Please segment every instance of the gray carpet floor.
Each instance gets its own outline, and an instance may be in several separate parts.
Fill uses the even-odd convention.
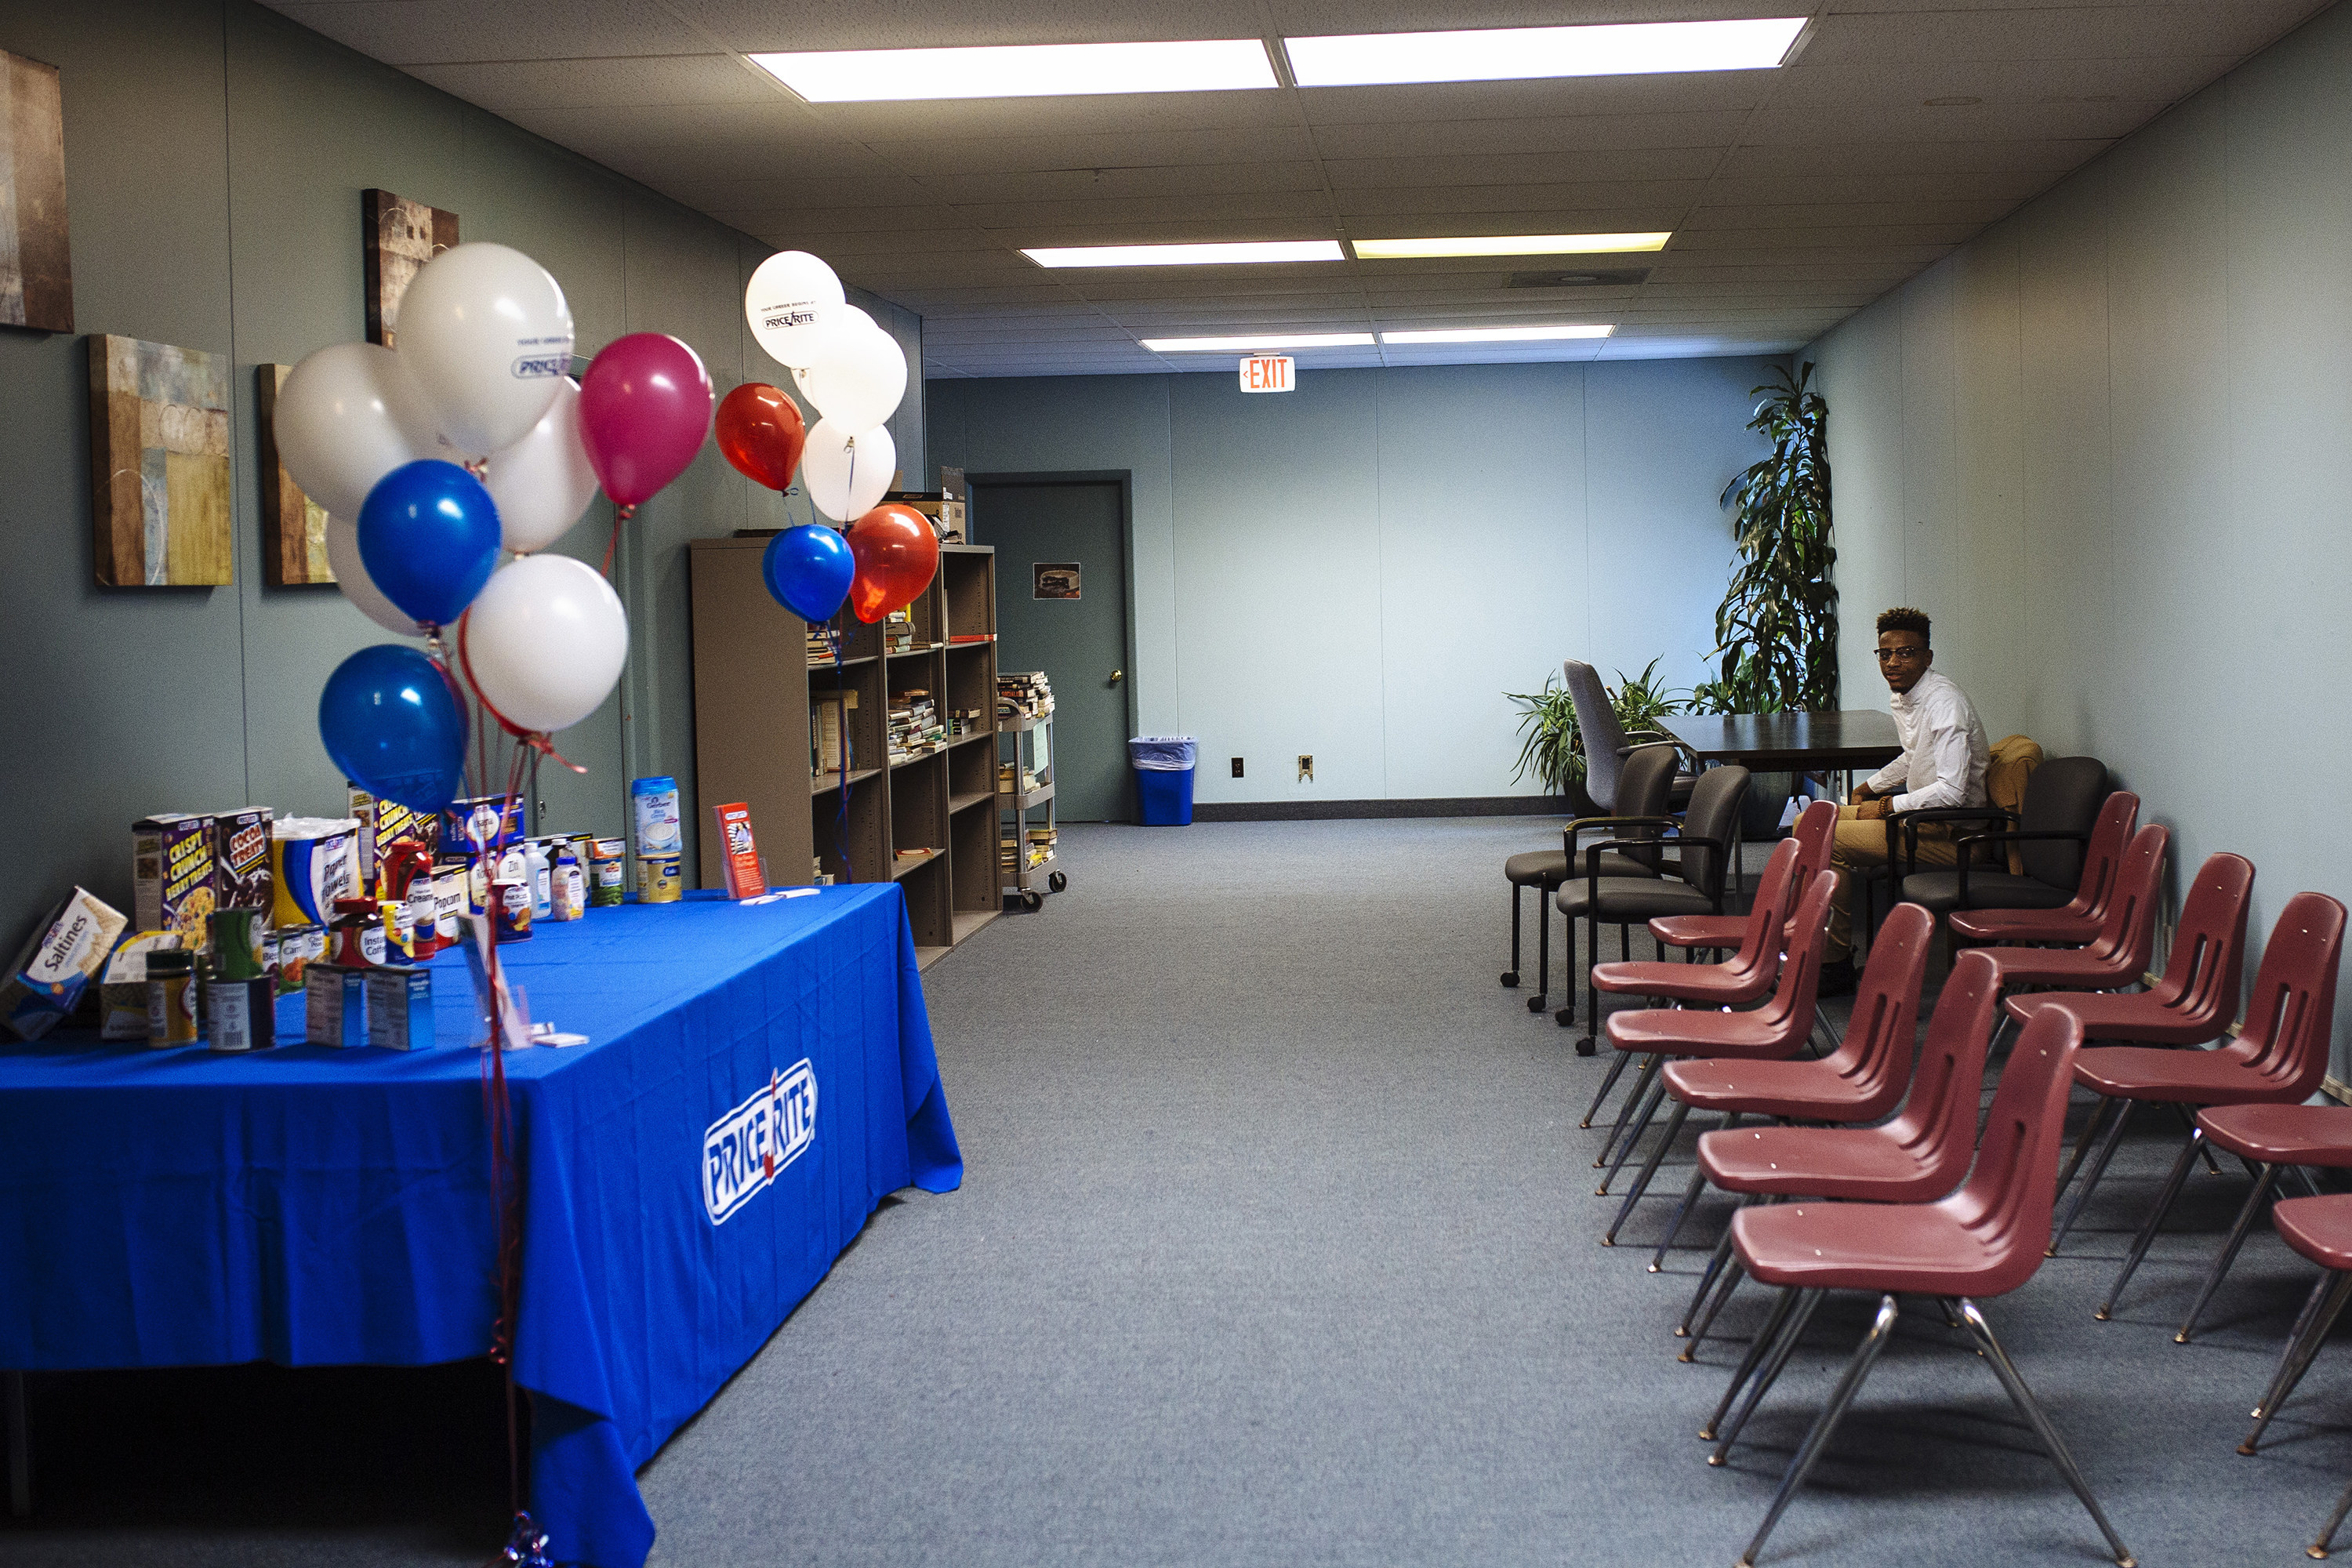
[[[927,978],[944,1078],[969,1167],[960,1193],[895,1198],[759,1356],[644,1471],[660,1564],[1636,1564],[1732,1562],[1875,1303],[1832,1300],[1727,1468],[1709,1468],[1696,1434],[1768,1301],[1751,1287],[1695,1365],[1677,1364],[1672,1330],[1726,1208],[1704,1208],[1660,1275],[1644,1268],[1671,1200],[1646,1203],[1616,1249],[1596,1245],[1615,1202],[1593,1197],[1599,1133],[1576,1127],[1603,1067],[1496,981],[1508,942],[1501,859],[1550,836],[1537,819],[1065,827],[1069,890],[988,929]],[[2176,1144],[2154,1121],[2125,1146],[2065,1255],[1987,1312],[2144,1564],[2292,1563],[2352,1471],[2352,1348],[2331,1346],[2255,1459],[2231,1451],[2313,1272],[2265,1231],[2251,1242],[2195,1346],[2169,1336],[2244,1180],[2199,1176],[2112,1323],[2090,1315]],[[118,1449],[158,1385],[79,1379],[37,1390],[58,1446],[41,1521],[0,1530],[7,1563],[479,1563],[497,1501],[478,1440],[396,1476],[292,1454],[277,1424],[242,1433],[186,1411],[124,1464]],[[1983,1367],[1931,1313],[1911,1314],[1763,1560],[1795,1564],[2097,1563],[2100,1538]],[[480,1413],[486,1388],[471,1383],[400,1403],[382,1419],[398,1446],[432,1446],[448,1411]],[[1659,1184],[1677,1192],[1689,1167],[1687,1137]]]

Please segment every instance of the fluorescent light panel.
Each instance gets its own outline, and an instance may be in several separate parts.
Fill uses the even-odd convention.
[[[1568,255],[1660,251],[1673,236],[1671,231],[1635,233],[1467,237],[1358,239],[1351,242],[1356,255],[1360,259],[1384,259],[1497,256]]]
[[[1343,261],[1345,258],[1337,240],[1168,244],[1066,247],[1024,248],[1022,253],[1040,266],[1051,268]]]
[[[1560,324],[1557,325],[1432,330],[1385,331],[1381,333],[1381,343],[1391,346],[1549,341],[1606,338],[1612,333],[1613,326],[1601,324]]]
[[[1139,341],[1141,348],[1156,353],[1222,352],[1226,353],[1250,353],[1264,350],[1281,350],[1360,347],[1372,346],[1375,341],[1371,333],[1274,334],[1144,339]]]
[[[1780,18],[1331,36],[1283,40],[1294,78],[1301,87],[1425,83],[1777,68],[1805,25],[1803,16]]]
[[[1134,42],[764,53],[747,57],[805,100],[822,103],[1273,89],[1278,85],[1262,41],[1251,38],[1211,41]]]

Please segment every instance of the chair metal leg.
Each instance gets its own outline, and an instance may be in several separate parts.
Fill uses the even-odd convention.
[[[1775,1383],[1801,1340],[1805,1327],[1827,1292],[1823,1288],[1804,1290],[1779,1341],[1758,1372],[1740,1405],[1727,1424],[1722,1425],[1717,1447],[1708,1458],[1709,1466],[1720,1467],[1725,1463],[1729,1450],[1748,1420]]]
[[[2328,1336],[2347,1299],[2352,1299],[2352,1271],[2330,1279],[2326,1297],[2299,1342],[2294,1343],[2265,1396],[2254,1426],[2237,1449],[2241,1455],[2252,1456],[2263,1432],[2299,1384]]]
[[[2314,1559],[2325,1559],[2330,1554],[2331,1543],[2336,1531],[2341,1527],[2348,1513],[2352,1513],[2352,1486],[2347,1486],[2313,1545],[2306,1549],[2306,1555]]]
[[[1703,1169],[1696,1169],[1648,1267],[1650,1272],[1662,1272],[1663,1261],[1690,1211],[1705,1188],[1706,1181]],[[1737,1126],[1738,1112],[1727,1112],[1717,1131],[1727,1131]]]
[[[2277,1165],[2267,1165],[2239,1212],[2219,1254],[2209,1268],[2198,1295],[2183,1324],[2175,1336],[2175,1343],[2188,1344],[2202,1314],[2248,1237],[2252,1223],[2273,1192],[2280,1170]]]
[[[1531,1013],[1541,1013],[1546,1007],[1549,990],[1549,926],[1553,900],[1538,887],[1538,973],[1536,991],[1528,1000],[1527,1005]],[[1572,994],[1572,921],[1564,922],[1570,927],[1570,990]]]
[[[1631,1188],[1627,1191],[1618,1214],[1604,1235],[1603,1245],[1613,1247],[1617,1234],[1653,1179],[1665,1154],[1676,1140],[1688,1114],[1688,1104],[1677,1100],[1659,1139],[1647,1158]]]
[[[1991,1331],[1974,1301],[1964,1298],[1946,1307],[1956,1307],[2010,1397],[2035,1430],[2053,1460],[2097,1524],[2119,1568],[2135,1568],[2135,1560],[2097,1503],[2073,1457]]]
[[[1695,1363],[1696,1350],[1708,1335],[1712,1323],[1745,1278],[1744,1264],[1735,1256],[1730,1258],[1723,1271],[1713,1300],[1699,1321],[1690,1331],[1685,1349],[1677,1358],[1684,1363]]]
[[[1605,1196],[1655,1115],[1658,1107],[1664,1099],[1665,1087],[1662,1074],[1654,1074],[1646,1094],[1633,1121],[1623,1138],[1617,1143],[1613,1162],[1594,1195]]]
[[[2101,1096],[2096,1101],[2077,1140],[2073,1154],[2061,1174],[2054,1194],[2056,1200],[2063,1201],[2066,1196],[2076,1175],[2117,1102]],[[2004,1013],[2001,1024],[1998,1025],[1991,1045],[1997,1046],[2008,1020]]]
[[[1885,1295],[1876,1316],[1822,1410],[1790,1462],[1763,1521],[1738,1561],[1738,1568],[1751,1568],[1766,1540],[1839,1424],[1873,1365],[1891,1338],[1897,1317],[1896,1297]]]
[[[1580,1129],[1589,1129],[1592,1124],[1592,1121],[1624,1069],[1630,1057],[1629,1052],[1612,1052],[1612,1059],[1592,1100],[1580,1123]]]
[[[1645,1094],[1653,1079],[1656,1076],[1662,1059],[1655,1052],[1643,1057],[1642,1068],[1633,1085],[1621,1103],[1617,1117],[1594,1163],[1596,1169],[1604,1165],[1610,1153],[1623,1132],[1633,1110]]]
[[[2282,1382],[2305,1333],[2323,1308],[2329,1291],[2336,1282],[2336,1274],[2323,1270],[2315,1281],[2285,1341],[2276,1366],[2256,1405],[2250,1413],[2252,1418],[2259,1419],[2273,1402],[2273,1396]]]
[[[1519,984],[1523,899],[1524,885],[1515,882],[1511,886],[1511,953],[1509,966],[1501,976],[1501,984],[1507,987],[1516,988]]]
[[[2135,1101],[2118,1101],[2118,1108],[2088,1167],[2084,1173],[2080,1189],[2074,1194],[2053,1234],[2045,1256],[2054,1257],[2102,1176],[2128,1122]]]
[[[1782,1289],[1758,1330],[1723,1395],[1698,1434],[1702,1440],[1712,1442],[1746,1383],[1772,1350],[1803,1291],[1792,1287]]]
[[[1630,962],[1630,926],[1625,923],[1620,923],[1619,928],[1621,942],[1621,962]]]
[[[2113,1305],[2143,1259],[2154,1237],[2185,1183],[2201,1140],[2201,1132],[2193,1132],[2190,1143],[2184,1147],[2133,1244],[2124,1264],[2094,1315],[2095,1321],[2111,1321]]]

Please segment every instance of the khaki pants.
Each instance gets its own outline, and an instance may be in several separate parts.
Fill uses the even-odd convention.
[[[1841,806],[1834,830],[1832,865],[1842,874],[1833,899],[1825,950],[1825,962],[1835,963],[1851,958],[1852,910],[1856,876],[1863,870],[1883,868],[1887,863],[1887,823],[1883,820],[1860,820],[1854,806]],[[1916,864],[1922,867],[1950,867],[1958,860],[1949,827],[1940,823],[1926,823],[1919,826]]]

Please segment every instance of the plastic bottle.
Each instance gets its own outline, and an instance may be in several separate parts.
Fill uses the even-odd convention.
[[[552,872],[553,891],[551,918],[559,921],[570,921],[583,918],[588,902],[587,883],[585,874],[574,851],[567,845],[559,855]]]
[[[551,918],[552,906],[552,868],[542,843],[536,839],[527,841],[524,853],[534,921]]]

